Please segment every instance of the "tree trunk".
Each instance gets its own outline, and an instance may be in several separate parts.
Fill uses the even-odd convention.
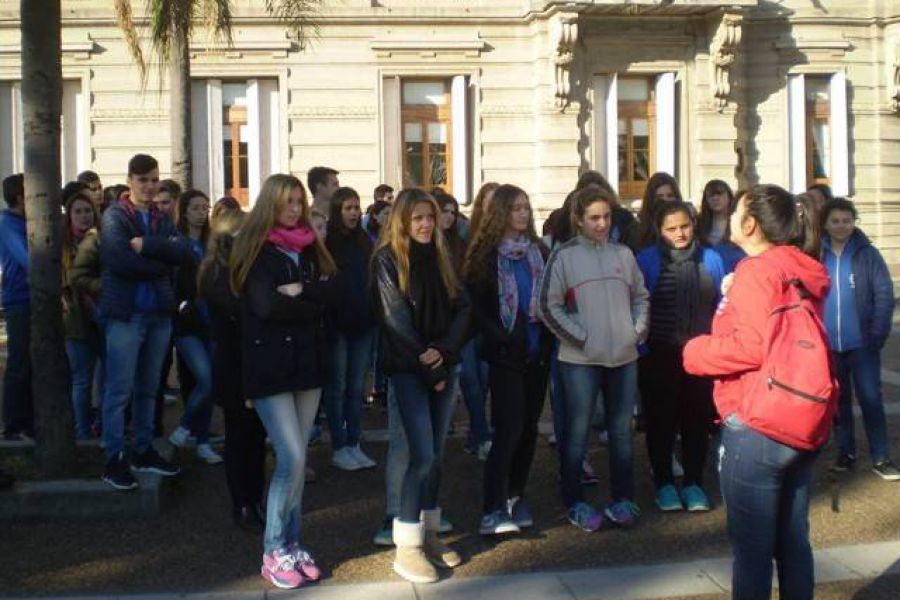
[[[29,278],[31,309],[31,349],[36,438],[36,462],[39,471],[49,477],[68,474],[74,448],[74,435],[70,397],[70,375],[64,343],[62,307],[60,172],[60,125],[62,97],[61,50],[61,0],[21,0],[22,98],[24,117],[24,133],[25,199],[29,253]]]
[[[176,25],[172,38],[169,63],[171,140],[172,146],[172,178],[180,184],[184,191],[192,186],[192,170],[191,95],[190,62],[188,31],[186,27]]]

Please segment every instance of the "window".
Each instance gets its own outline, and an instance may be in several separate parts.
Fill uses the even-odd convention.
[[[256,79],[236,81],[209,80],[194,80],[192,87],[192,105],[194,184],[200,189],[208,190],[213,199],[226,195],[234,196],[243,206],[250,206],[257,195],[262,181],[272,173],[286,170],[282,163],[280,116],[282,112],[277,79]]]
[[[676,111],[676,84],[674,71],[648,76],[610,74],[594,76],[593,85],[594,122],[593,127],[593,167],[605,175],[612,185],[616,186],[622,201],[641,199],[647,182],[654,172],[664,171],[676,176],[676,144],[677,134]]]
[[[849,194],[849,145],[847,115],[846,76],[842,73],[828,74],[798,74],[789,76],[787,89],[789,133],[788,137],[789,155],[789,175],[791,192],[800,193],[817,183],[829,184],[836,196],[845,196]]]
[[[225,194],[234,197],[245,207],[249,204],[248,128],[246,84],[235,84],[227,83],[222,86],[223,100],[223,108],[222,151],[224,171],[224,184]]]
[[[437,186],[452,194],[452,146],[451,142],[452,112],[449,85],[449,81],[431,81],[403,80],[402,85],[402,103],[401,110],[402,132],[402,167],[404,187],[421,187],[427,189]]]
[[[86,97],[82,90],[81,79],[64,79],[62,93],[60,141],[61,150],[60,155],[61,176],[64,183],[75,179],[78,173],[88,168],[87,159],[88,146],[85,132],[86,114]],[[24,172],[24,129],[20,81],[0,82],[0,173],[6,174]]]
[[[807,77],[805,82],[806,146],[806,184],[807,188],[815,184],[822,183],[830,185],[831,159],[830,101],[829,82],[827,77]]]
[[[655,159],[655,103],[649,79],[644,78],[622,78],[618,79],[617,143],[619,193],[625,198],[638,198],[642,196],[647,181],[654,171]]]

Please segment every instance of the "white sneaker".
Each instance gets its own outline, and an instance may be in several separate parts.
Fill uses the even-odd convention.
[[[479,444],[477,452],[477,456],[478,460],[482,462],[486,462],[488,458],[490,451],[492,447],[492,441],[488,440]]]
[[[203,462],[209,465],[219,464],[223,462],[223,458],[211,448],[210,444],[199,444],[196,449],[197,458]]]
[[[675,478],[682,478],[684,475],[684,471],[682,465],[673,453],[672,460],[672,473]]]
[[[377,462],[363,452],[359,444],[348,448],[359,466],[364,469],[377,467]]]
[[[186,428],[179,426],[170,435],[168,439],[171,444],[176,447],[181,447],[185,446],[190,436],[190,431]]]
[[[343,447],[332,454],[331,462],[333,466],[345,471],[356,471],[363,468],[356,459],[350,447]]]

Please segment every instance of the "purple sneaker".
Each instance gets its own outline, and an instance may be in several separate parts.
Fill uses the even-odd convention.
[[[629,500],[621,500],[608,505],[604,511],[605,516],[613,523],[621,527],[629,527],[633,525],[636,518],[640,513],[639,507],[633,502]]]
[[[306,579],[313,582],[318,581],[322,575],[321,569],[315,564],[314,560],[310,554],[301,548],[299,544],[295,543],[288,547],[288,550],[295,559],[295,569]]]
[[[588,504],[584,502],[578,502],[571,507],[568,512],[568,520],[574,525],[585,531],[594,532],[601,528],[603,521],[603,515]]]
[[[263,564],[261,570],[261,576],[279,588],[286,589],[293,589],[302,586],[305,581],[304,576],[296,569],[296,559],[291,553],[285,550],[275,550],[270,553],[264,553],[263,558]]]

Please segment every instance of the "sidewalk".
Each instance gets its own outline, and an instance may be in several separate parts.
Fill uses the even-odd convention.
[[[83,596],[77,598],[96,600],[112,600],[116,598],[130,598],[134,600],[153,600],[178,597],[187,600],[254,600],[298,598],[313,600],[475,600],[482,598],[496,600],[634,600],[703,597],[717,597],[730,591],[731,558],[723,558],[642,566],[577,570],[573,571],[447,579],[434,585],[415,585],[403,582],[387,582],[332,585],[320,584],[293,591],[265,590],[250,592],[209,592],[186,594]],[[826,592],[830,583],[858,581],[865,587],[873,578],[888,578],[887,589],[900,590],[900,540],[821,549],[815,552],[817,589]],[[883,592],[878,591],[876,597],[884,598]]]

